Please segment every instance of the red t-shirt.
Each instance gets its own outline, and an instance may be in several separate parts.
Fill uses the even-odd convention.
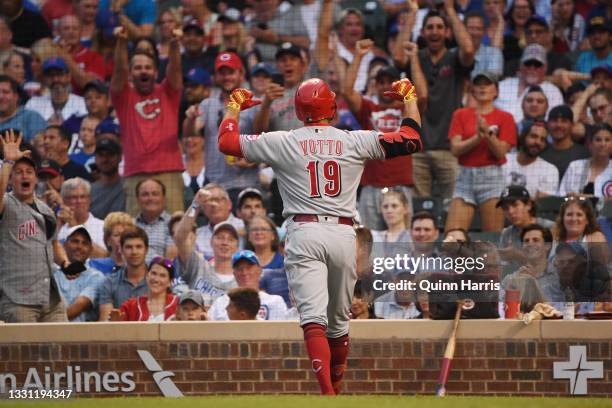
[[[75,14],[74,6],[71,0],[47,0],[43,5],[41,11],[42,15],[48,23],[53,30],[56,24],[57,20],[58,20],[67,15]]]
[[[153,92],[149,95],[141,95],[136,91],[131,83],[127,82],[123,90],[117,93],[111,92],[111,99],[120,123],[124,157],[125,162],[124,175],[129,176],[140,174],[183,171],[183,164],[179,146],[177,131],[178,113],[182,89],[174,89],[165,78],[161,84],[156,84]]]
[[[389,187],[401,185],[405,185],[409,186],[413,185],[412,172],[412,159],[409,155],[386,160],[371,160],[367,161],[361,180],[361,185],[368,185],[378,187]],[[362,128],[368,130],[376,130],[382,132],[394,132],[399,130],[402,119],[402,108],[396,108],[383,107],[366,98],[363,98],[360,110],[356,116]]]
[[[448,135],[449,140],[456,136],[461,136],[462,141],[475,136],[477,131],[477,117],[475,108],[462,108],[455,111],[452,117]],[[513,117],[510,113],[494,108],[494,111],[482,116],[490,126],[496,132],[499,139],[508,143],[512,146],[516,146],[516,126]],[[505,158],[501,159],[497,159],[491,152],[488,147],[486,139],[482,139],[479,144],[474,149],[458,158],[459,164],[466,167],[477,167],[493,165],[502,165],[506,162]]]
[[[85,47],[81,47],[79,51],[72,56],[76,64],[82,69],[87,72],[95,74],[99,79],[104,81],[111,75],[107,72],[107,68],[102,55]],[[82,89],[76,86],[75,82],[72,81],[74,92],[79,95],[82,95]]]

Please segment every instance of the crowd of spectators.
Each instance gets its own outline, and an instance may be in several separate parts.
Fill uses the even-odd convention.
[[[0,3],[0,290],[0,319],[9,322],[64,321],[297,319],[283,266],[284,234],[281,197],[272,169],[220,153],[216,136],[231,90],[248,87],[263,104],[242,113],[239,131],[246,134],[300,128],[292,99],[302,80],[321,76],[337,94],[337,113],[332,125],[347,130],[395,131],[401,123],[402,105],[384,95],[394,81],[407,76],[415,84],[422,118],[424,150],[412,156],[366,163],[356,209],[358,283],[351,310],[352,318],[422,318],[441,313],[424,294],[398,291],[382,293],[373,290],[372,258],[406,253],[442,259],[487,254],[486,271],[507,287],[524,289],[526,279],[535,284],[537,301],[573,300],[579,313],[610,308],[609,242],[612,238],[612,105],[611,4],[602,0],[247,0],[5,0]],[[422,264],[417,271],[387,270],[387,281],[418,280],[442,272]]]

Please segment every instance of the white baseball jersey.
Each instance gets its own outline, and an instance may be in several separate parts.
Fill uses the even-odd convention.
[[[346,131],[337,129],[331,126],[307,126],[295,130],[270,132],[259,135],[240,135],[240,144],[243,155],[248,161],[268,164],[275,170],[284,206],[283,217],[299,214],[327,215],[352,218],[356,216],[356,195],[366,159],[384,159],[384,151],[379,142],[379,131]]]

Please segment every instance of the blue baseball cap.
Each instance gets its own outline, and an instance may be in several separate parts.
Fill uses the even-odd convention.
[[[55,69],[67,72],[69,71],[68,67],[64,59],[59,57],[53,57],[44,61],[43,66],[43,73],[47,73],[50,70]]]
[[[103,36],[109,38],[114,36],[114,29],[120,25],[119,14],[113,12],[109,9],[101,9],[96,16],[95,23],[97,28],[101,30],[103,34]]]
[[[242,260],[245,260],[254,265],[260,265],[258,259],[256,255],[253,251],[247,250],[243,250],[236,253],[232,256],[232,267],[235,267],[238,262]]]
[[[120,135],[120,126],[111,120],[103,120],[103,121],[99,123],[95,130],[95,136],[97,136],[104,133],[110,133],[114,134],[118,136]]]
[[[210,74],[203,68],[197,67],[190,69],[184,79],[185,82],[190,82],[206,86],[212,86],[212,80]]]
[[[261,72],[262,72],[269,76],[271,76],[277,71],[271,65],[266,63],[260,62],[255,65],[251,68],[250,75],[252,76],[256,75]]]

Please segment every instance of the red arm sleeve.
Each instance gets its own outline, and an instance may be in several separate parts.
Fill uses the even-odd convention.
[[[242,158],[243,156],[240,146],[240,137],[238,124],[235,120],[229,119],[224,119],[219,128],[218,139],[219,150],[224,154]]]
[[[388,159],[400,156],[409,155],[421,151],[423,148],[421,137],[421,127],[413,119],[404,119],[400,127],[399,131],[384,133],[379,136],[379,142],[385,153],[385,158]]]

